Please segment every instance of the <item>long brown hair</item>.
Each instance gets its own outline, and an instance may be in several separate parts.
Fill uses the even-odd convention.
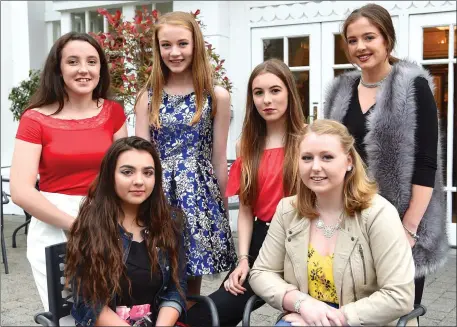
[[[304,125],[305,120],[300,99],[294,78],[290,70],[285,63],[277,59],[270,59],[255,67],[250,76],[247,88],[247,93],[246,110],[242,130],[240,146],[240,153],[242,160],[241,186],[240,189],[240,201],[244,204],[253,205],[257,195],[257,174],[262,154],[265,148],[266,132],[266,122],[259,114],[254,104],[252,92],[252,88],[253,80],[258,76],[265,73],[270,73],[275,75],[284,83],[287,88],[288,94],[288,107],[286,112],[287,118],[285,121],[286,126],[285,145],[284,144],[285,153],[283,173],[283,178],[284,194],[287,195],[295,194],[298,177],[298,168],[296,161],[298,151],[297,140],[296,136]]]
[[[184,27],[191,31],[193,36],[193,53],[191,66],[193,79],[193,85],[195,90],[196,106],[196,112],[191,122],[191,126],[200,120],[207,95],[210,95],[212,103],[212,117],[217,113],[217,104],[213,80],[213,71],[205,49],[205,43],[201,29],[192,14],[178,11],[174,11],[160,16],[155,27],[153,42],[153,62],[152,71],[145,86],[139,93],[137,99],[138,100],[143,93],[149,90],[153,90],[152,98],[149,105],[149,121],[155,128],[160,128],[159,114],[159,110],[162,100],[162,94],[163,88],[167,81],[169,70],[161,58],[160,50],[160,46],[158,38],[158,33],[165,24]]]
[[[349,154],[352,159],[352,170],[347,172],[345,177],[343,189],[344,197],[344,205],[345,211],[348,216],[354,216],[355,212],[359,212],[364,209],[369,208],[371,200],[377,191],[377,184],[367,176],[366,168],[354,145],[355,141],[345,126],[337,121],[326,119],[318,119],[311,124],[305,127],[300,133],[300,138],[299,147],[303,140],[308,134],[313,133],[320,135],[335,135],[340,141],[344,152]],[[297,199],[295,205],[300,216],[312,219],[320,216],[315,208],[316,194],[307,187],[301,180],[298,184]],[[297,156],[296,160],[299,160],[299,156]]]
[[[165,197],[162,186],[162,169],[158,154],[151,143],[139,137],[133,136],[122,138],[113,143],[102,160],[100,171],[90,188],[88,195],[81,204],[79,214],[70,231],[67,247],[65,275],[68,283],[74,278],[76,283],[76,293],[82,291],[83,296],[91,303],[97,303],[101,302],[107,305],[113,296],[120,293],[120,281],[122,276],[127,277],[123,260],[123,247],[119,228],[118,219],[124,215],[121,205],[121,201],[115,191],[115,172],[117,161],[121,153],[134,149],[147,152],[152,156],[155,167],[155,184],[152,193],[139,207],[137,221],[146,228],[145,239],[151,265],[151,274],[157,269],[158,257],[156,247],[164,249],[169,254],[172,279],[180,291],[178,272],[178,247],[182,246],[177,235],[181,234],[178,220],[172,220],[172,212]]]
[[[344,48],[347,59],[350,61],[350,58],[348,50],[347,30],[349,25],[353,23],[360,18],[364,17],[368,19],[370,23],[377,27],[381,33],[386,43],[388,58],[390,65],[399,61],[399,59],[391,55],[392,52],[396,44],[396,34],[390,14],[384,7],[376,4],[367,4],[358,9],[355,9],[346,19],[343,24],[342,33],[345,47]]]
[[[69,32],[58,39],[52,47],[45,62],[44,68],[41,74],[39,87],[32,97],[28,105],[23,112],[23,115],[28,109],[38,108],[58,102],[58,109],[51,115],[56,115],[63,109],[65,100],[68,100],[68,95],[65,89],[65,84],[62,75],[61,69],[62,51],[68,42],[77,40],[87,42],[95,48],[99,56],[100,62],[100,77],[97,85],[92,94],[92,100],[107,99],[110,86],[110,75],[107,61],[103,50],[98,42],[89,34],[76,32]]]

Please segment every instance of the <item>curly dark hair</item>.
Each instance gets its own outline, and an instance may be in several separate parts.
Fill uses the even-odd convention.
[[[179,271],[183,268],[178,266],[178,260],[181,235],[182,217],[181,213],[170,207],[165,197],[162,186],[162,169],[158,154],[154,147],[150,142],[136,136],[132,136],[116,140],[108,150],[102,161],[100,171],[91,186],[87,197],[82,202],[78,216],[70,231],[67,247],[65,273],[67,283],[75,282],[76,288],[72,290],[83,296],[86,301],[93,304],[102,302],[107,306],[113,296],[121,292],[120,281],[123,276],[128,279],[123,261],[123,247],[119,232],[118,219],[123,216],[121,201],[115,191],[115,171],[117,162],[121,153],[134,149],[150,153],[153,159],[155,167],[155,185],[151,194],[139,207],[137,221],[150,232],[144,235],[151,265],[151,274],[156,271],[158,261],[157,246],[168,252],[170,262],[172,279],[177,286],[178,290],[182,293],[179,282]]]

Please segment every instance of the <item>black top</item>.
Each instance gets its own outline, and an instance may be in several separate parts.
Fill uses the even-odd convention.
[[[144,241],[140,242],[132,241],[130,249],[126,263],[127,275],[131,282],[131,295],[129,292],[128,282],[123,277],[120,283],[121,287],[121,294],[117,296],[116,302],[116,306],[126,306],[130,307],[134,305],[151,304],[151,312],[153,312],[153,305],[155,296],[159,292],[162,282],[162,275],[159,267],[157,264],[157,272],[152,274],[152,279],[151,276],[151,269],[150,262],[146,246]]]
[[[438,122],[437,107],[431,90],[426,79],[422,77],[417,77],[414,81],[416,103],[417,107],[416,117],[415,144],[416,144],[415,155],[414,170],[412,180],[412,184],[425,186],[433,188],[435,183],[435,176],[437,168],[438,126]],[[363,115],[358,97],[358,87],[360,79],[357,79],[353,88],[353,93],[347,113],[343,120],[343,123],[354,137],[356,149],[366,164],[367,155],[365,148],[364,139],[367,133],[367,120],[368,116],[374,109],[374,105]]]

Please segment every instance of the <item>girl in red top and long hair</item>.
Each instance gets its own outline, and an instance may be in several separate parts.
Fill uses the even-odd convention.
[[[305,121],[299,96],[293,75],[285,63],[276,59],[270,59],[257,66],[252,72],[248,83],[246,111],[240,140],[236,146],[237,159],[231,167],[226,196],[239,195],[240,203],[238,218],[238,264],[227,276],[220,288],[210,296],[217,306],[221,326],[235,326],[241,321],[245,305],[250,297],[254,294],[247,280],[250,268],[257,256],[268,231],[269,225],[279,202],[283,197],[295,194],[298,177],[297,151],[298,145],[296,136],[303,126]],[[193,325],[209,325],[211,322],[209,314],[202,305],[197,304],[188,311],[188,324]]]
[[[82,198],[87,195],[89,186],[98,173],[103,156],[114,140],[127,136],[126,119],[123,109],[118,103],[107,99],[110,82],[108,66],[103,50],[94,38],[84,33],[71,32],[60,37],[52,47],[46,60],[40,80],[40,85],[21,117],[16,137],[11,170],[11,193],[13,202],[32,215],[27,240],[27,257],[31,265],[34,278],[45,310],[48,311],[48,302],[46,278],[45,247],[67,241],[65,232],[69,230],[75,220]],[[40,192],[35,188],[38,173]]]

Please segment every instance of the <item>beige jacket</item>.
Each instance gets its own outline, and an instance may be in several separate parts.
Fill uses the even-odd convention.
[[[337,237],[333,263],[333,274],[339,302],[349,325],[378,325],[395,324],[399,317],[408,313],[413,309],[414,295],[414,266],[411,249],[404,232],[398,213],[393,205],[377,194],[372,201],[371,207],[363,211],[354,218],[346,218]],[[310,220],[299,216],[292,204],[296,196],[281,199],[267,235],[250,275],[250,284],[254,292],[275,308],[282,310],[283,298],[286,292],[297,289],[308,294],[307,260]],[[415,324],[416,320],[409,322]]]

